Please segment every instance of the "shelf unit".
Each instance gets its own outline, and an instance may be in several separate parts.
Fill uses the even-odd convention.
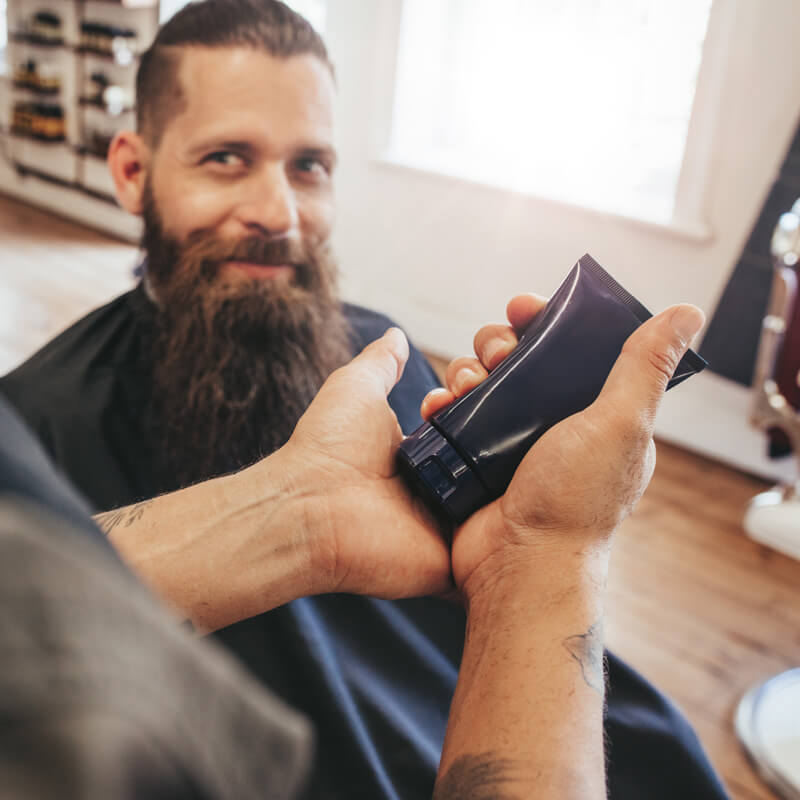
[[[173,0],[161,4],[156,0],[7,0],[7,26],[9,33],[3,84],[0,88],[0,121],[4,158],[0,170],[0,190],[129,239],[138,237],[139,223],[116,206],[113,184],[105,163],[105,148],[117,130],[134,127],[134,84],[139,55],[149,46],[158,28],[161,5],[173,11],[178,4]]]

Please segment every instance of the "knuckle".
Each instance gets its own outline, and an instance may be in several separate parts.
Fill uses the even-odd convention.
[[[637,339],[634,335],[623,345],[622,354],[642,364],[646,364],[661,377],[668,379],[672,377],[679,360],[679,354],[674,345],[665,343],[657,340],[652,336],[644,339]]]
[[[513,348],[517,342],[517,338],[512,329],[508,326],[496,324],[489,324],[481,328],[476,334],[473,340],[474,351],[479,357],[487,355],[488,351],[497,349],[501,347],[508,349]]]
[[[678,361],[676,352],[674,348],[670,346],[667,350],[650,347],[647,354],[648,361],[651,367],[666,381],[672,378]]]
[[[465,367],[473,369],[476,361],[475,357],[465,356],[461,356],[452,360],[449,364],[446,370],[446,377],[448,381],[452,381],[461,369]]]

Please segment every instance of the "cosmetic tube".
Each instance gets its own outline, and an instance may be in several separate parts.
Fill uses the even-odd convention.
[[[562,284],[522,334],[515,349],[478,386],[436,414],[402,442],[398,450],[398,469],[447,529],[461,523],[475,511],[503,494],[527,451],[551,426],[590,405],[597,398],[628,336],[652,314],[613,279],[588,253],[578,261]],[[682,358],[666,389],[674,386],[706,367],[706,362],[691,349]]]

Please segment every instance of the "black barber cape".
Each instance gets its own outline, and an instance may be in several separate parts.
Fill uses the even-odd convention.
[[[310,718],[317,732],[317,754],[308,797],[377,800],[412,800],[431,796],[463,644],[465,620],[462,608],[434,598],[392,602],[347,595],[328,595],[300,599],[215,633],[215,638],[227,646],[277,695]],[[178,487],[154,486],[148,457],[138,425],[147,377],[136,372],[139,342],[131,304],[142,300],[140,287],[87,315],[0,381],[0,387],[40,437],[50,455],[100,511],[123,505]],[[666,698],[613,655],[608,655],[609,691],[606,723],[610,797],[658,800],[721,798],[726,796],[689,724]],[[413,347],[405,373],[388,398],[406,434],[420,424],[419,405],[425,393],[439,384],[426,360]],[[354,353],[381,335],[391,323],[385,316],[349,305],[345,312],[352,328]]]

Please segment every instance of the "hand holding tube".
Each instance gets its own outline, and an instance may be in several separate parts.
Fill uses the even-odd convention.
[[[666,385],[704,320],[701,310],[687,305],[673,307],[644,323],[628,339],[598,398],[590,406],[550,429],[525,456],[504,495],[476,513],[455,533],[453,545],[453,572],[456,583],[469,597],[490,575],[517,568],[526,569],[544,552],[583,555],[606,546],[610,534],[630,511],[649,482],[654,465],[653,425]],[[423,403],[423,415],[429,416],[473,387],[515,347],[517,333],[525,328],[544,305],[536,296],[519,296],[509,303],[508,311],[513,327],[486,326],[475,336],[477,358],[456,359],[447,370],[448,388],[428,394]]]
[[[481,564],[518,559],[527,547],[574,551],[592,547],[605,540],[643,492],[653,469],[652,428],[656,410],[669,379],[702,323],[702,312],[690,306],[672,308],[641,326],[628,340],[600,396],[592,405],[553,428],[539,440],[522,463],[504,496],[476,514],[456,533],[452,555],[454,580],[469,593],[469,578]],[[394,470],[392,453],[401,439],[400,429],[384,398],[401,373],[408,349],[401,333],[392,331],[331,377],[300,422],[282,456],[291,456],[305,492],[317,473],[320,490],[308,528],[315,544],[317,575],[326,577],[325,589],[399,597],[444,590],[449,579],[447,553],[419,505],[409,505],[407,492]],[[546,301],[529,294],[512,300],[507,310],[514,327],[492,326],[481,329],[474,339],[479,359],[456,359],[448,370],[448,390],[427,396],[422,411],[427,415],[486,376],[516,345],[516,332],[524,330]]]
[[[451,587],[449,550],[424,505],[410,494],[395,467],[395,452],[403,436],[396,417],[385,399],[402,374],[408,355],[408,344],[402,332],[395,328],[367,347],[360,355],[330,376],[300,421],[287,445],[274,455],[280,457],[293,479],[292,496],[313,502],[305,502],[306,531],[311,550],[316,592],[346,592],[390,598],[408,597],[447,592]]]
[[[562,420],[587,408],[598,396],[628,336],[653,315],[587,254],[579,259],[555,293],[519,337],[519,343],[483,383],[438,412],[403,441],[398,450],[398,466],[416,493],[424,498],[446,527],[462,524],[471,514],[504,494],[524,456],[545,432]],[[704,368],[705,361],[689,350],[679,362],[666,387],[673,387]]]

